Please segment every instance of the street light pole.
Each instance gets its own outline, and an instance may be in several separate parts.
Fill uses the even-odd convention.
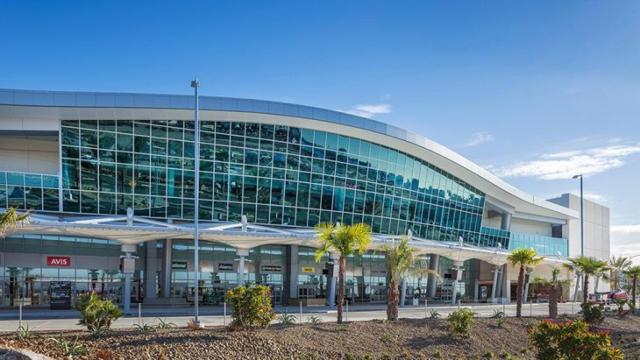
[[[191,83],[191,87],[194,88],[195,107],[194,112],[194,126],[195,130],[194,157],[195,186],[194,235],[194,283],[194,309],[195,317],[194,321],[196,326],[200,327],[204,327],[204,325],[199,319],[199,236],[199,183],[200,177],[199,173],[200,151],[200,133],[199,110],[199,104],[198,91],[200,84],[196,77]]]
[[[581,252],[581,256],[584,256],[584,207],[583,180],[583,176],[584,175],[581,174],[573,176],[573,180],[574,179],[580,178],[580,224]]]

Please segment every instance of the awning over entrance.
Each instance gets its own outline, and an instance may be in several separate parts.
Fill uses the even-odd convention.
[[[38,234],[89,237],[107,239],[133,245],[152,240],[170,239],[193,239],[193,224],[164,222],[130,215],[123,216],[64,217],[36,214],[31,214],[28,223],[21,224],[10,232],[20,234]],[[297,245],[313,247],[319,247],[315,229],[303,228],[275,227],[249,224],[244,217],[240,223],[200,223],[200,240],[218,242],[240,249],[249,249],[268,244],[289,245]],[[446,242],[423,239],[409,234],[412,244],[420,253],[441,255],[456,261],[464,261],[472,259],[478,259],[497,266],[507,263],[508,250],[501,248],[482,248],[465,244],[463,238],[458,242]],[[400,236],[375,234],[371,248],[376,249],[382,244],[398,240]],[[567,261],[560,258],[545,258],[543,262],[558,265]]]

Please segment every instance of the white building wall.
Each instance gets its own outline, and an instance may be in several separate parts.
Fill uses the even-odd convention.
[[[28,172],[54,175],[58,173],[59,165],[59,158],[58,153],[59,149],[57,136],[35,136],[13,135],[0,135],[0,168],[4,171]]]
[[[610,221],[609,223],[610,212],[608,208],[591,201],[584,199],[584,256],[593,257],[607,261],[610,256]],[[569,257],[575,257],[580,255],[581,240],[580,237],[580,218],[569,220],[567,225],[563,226],[563,237],[569,239]],[[580,197],[572,194],[563,194],[561,197],[549,200],[577,211],[580,212]]]
[[[522,233],[534,234],[544,236],[552,236],[552,228],[550,224],[546,223],[528,220],[523,219],[513,218],[511,224],[511,232]]]

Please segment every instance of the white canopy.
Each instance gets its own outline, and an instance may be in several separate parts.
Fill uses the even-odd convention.
[[[128,216],[63,217],[35,214],[30,215],[29,221],[13,229],[11,233],[28,234],[40,234],[89,237],[107,239],[131,245],[153,240],[170,239],[193,239],[194,232],[193,224],[163,222],[135,216],[130,212]],[[233,223],[200,223],[200,240],[223,243],[238,249],[249,249],[266,244],[293,245],[319,247],[315,230],[307,228],[284,228],[249,224],[244,216],[241,222]],[[422,239],[409,234],[412,244],[420,253],[440,255],[460,262],[472,259],[478,259],[497,266],[507,263],[507,258],[510,252],[502,248],[484,248],[467,245],[462,240],[458,242],[447,242]],[[370,247],[374,249],[387,242],[399,240],[400,236],[376,234]],[[553,258],[544,258],[544,263],[560,265],[565,260]]]

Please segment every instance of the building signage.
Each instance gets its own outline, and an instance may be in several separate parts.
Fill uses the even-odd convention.
[[[127,274],[131,274],[134,273],[135,269],[135,259],[133,258],[128,258],[124,257],[126,258],[122,258],[122,269],[123,273]]]
[[[282,267],[279,265],[262,265],[260,270],[261,270],[262,273],[279,273],[282,271]]]
[[[304,267],[302,267],[302,272],[305,273],[315,273],[315,269],[314,267],[306,266]]]
[[[179,261],[173,261],[172,264],[172,269],[175,270],[187,270],[187,262]]]
[[[71,257],[65,256],[47,256],[47,266],[50,267],[71,267]]]
[[[217,266],[218,271],[223,272],[232,272],[234,267],[232,262],[219,262]]]

